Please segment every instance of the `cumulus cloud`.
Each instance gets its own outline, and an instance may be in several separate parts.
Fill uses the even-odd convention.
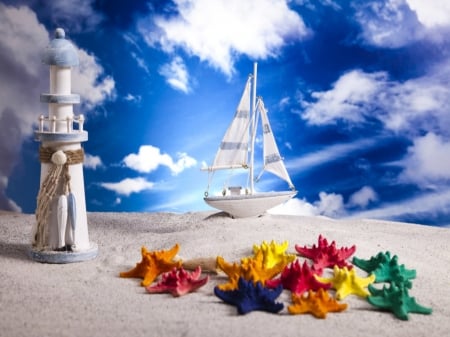
[[[173,53],[176,48],[184,50],[187,54],[196,56],[228,76],[232,75],[234,71],[234,62],[238,56],[245,55],[254,59],[264,59],[277,56],[281,48],[292,40],[299,40],[308,35],[308,30],[300,16],[288,7],[288,0],[249,0],[245,1],[235,0],[175,0],[176,13],[172,13],[168,16],[154,15],[140,21],[137,27],[150,46],[161,47],[166,53]]]
[[[23,140],[30,136],[39,115],[47,113],[47,106],[39,102],[39,95],[49,89],[48,67],[42,64],[40,52],[49,44],[49,34],[45,28],[38,20],[37,16],[29,7],[23,6],[16,7],[0,4],[0,55],[0,64],[2,64],[2,79],[0,85],[0,179],[4,182],[0,186],[0,208],[18,210],[15,202],[9,199],[6,192],[8,185],[9,177],[18,161]],[[114,83],[112,78],[103,76],[103,69],[99,66],[95,57],[79,49],[81,74],[77,74],[77,68],[73,72],[73,92],[82,94],[82,100],[86,99],[87,105],[92,108],[110,96]]]
[[[94,30],[104,19],[103,15],[94,9],[95,0],[73,0],[69,1],[61,0],[55,0],[46,2],[42,9],[42,14],[54,24],[66,28],[70,31],[77,32]]]
[[[310,203],[304,199],[293,198],[284,203],[269,210],[268,213],[273,214],[279,214],[303,216],[326,216],[334,218],[342,216],[345,214],[344,200],[342,195],[334,193],[327,193],[323,191],[319,193],[319,199],[313,203]]]
[[[450,26],[450,21],[449,19],[450,15],[450,2],[446,0],[431,0],[427,1],[419,0],[406,0],[406,2],[409,6],[416,14],[419,21],[426,27],[431,28],[442,26]]]
[[[128,196],[134,193],[138,193],[147,190],[152,190],[155,184],[153,182],[147,181],[145,178],[139,177],[135,178],[126,178],[119,182],[104,182],[99,184],[104,188],[113,191],[120,195]],[[115,199],[118,200],[120,204],[120,199]]]
[[[93,169],[94,170],[98,168],[103,167],[103,164],[101,158],[98,156],[91,155],[87,153],[85,153],[84,160],[84,167],[89,169]]]
[[[376,119],[387,128],[396,132],[413,132],[418,129],[448,133],[446,126],[450,119],[446,107],[450,106],[450,90],[448,78],[450,74],[450,64],[445,62],[432,69],[425,75],[402,82],[390,80],[385,72],[368,73],[361,70],[353,70],[344,74],[331,87],[328,91],[312,92],[310,98],[300,97],[300,104],[304,109],[302,116],[308,123],[316,125],[333,124],[340,120],[353,124],[360,123],[370,119]]]
[[[302,117],[311,124],[317,125],[334,123],[338,120],[344,120],[355,123],[363,121],[365,111],[370,112],[373,108],[373,100],[385,86],[387,75],[385,72],[366,73],[361,70],[352,70],[342,75],[333,85],[332,90],[311,93],[311,97],[314,102],[312,103],[304,100],[300,101],[302,106],[305,110]]]
[[[354,3],[355,11],[355,19],[361,28],[361,38],[366,44],[379,47],[396,48],[404,46],[420,39],[423,35],[423,30],[417,19],[415,14],[408,5],[405,0],[388,0],[384,1],[372,0]]]
[[[187,168],[193,167],[197,164],[196,160],[185,153],[178,153],[177,156],[178,160],[176,162],[169,154],[161,153],[160,149],[151,145],[141,145],[137,154],[132,153],[126,156],[123,160],[125,166],[142,173],[149,173],[156,170],[160,166],[165,166],[169,168],[173,175],[177,175]]]
[[[374,189],[372,187],[368,186],[363,186],[362,188],[354,193],[349,197],[348,206],[353,207],[365,208],[372,202],[374,202],[378,200],[378,196]]]
[[[187,93],[191,91],[188,71],[187,70],[182,58],[177,56],[170,63],[162,65],[159,70],[159,73],[166,78],[166,81],[173,89]]]
[[[409,45],[425,38],[435,39],[437,37],[440,39],[448,35],[448,30],[450,26],[450,3],[446,0],[431,0],[427,1],[419,0],[388,0],[384,1],[372,0],[361,2],[354,2],[355,14],[355,20],[360,25],[361,31],[360,39],[367,45],[385,48],[400,48]]]
[[[96,59],[94,55],[88,53],[82,49],[78,49],[79,67],[74,69],[72,73],[72,89],[82,97],[82,104],[84,109],[91,110],[106,100],[115,98],[115,80],[110,76],[104,74],[104,69]]]
[[[408,148],[408,153],[401,163],[404,169],[400,177],[401,181],[413,182],[424,187],[429,187],[443,181],[450,182],[450,140],[430,132],[423,136],[414,138],[413,145]]]

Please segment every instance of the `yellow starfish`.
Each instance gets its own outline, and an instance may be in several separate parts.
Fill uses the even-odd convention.
[[[343,303],[339,303],[334,299],[329,296],[328,292],[321,288],[316,292],[309,290],[308,292],[308,296],[299,295],[292,293],[292,299],[293,305],[288,306],[288,310],[290,314],[297,314],[310,313],[318,318],[326,318],[326,314],[329,312],[339,312],[344,310],[347,308],[347,304]]]
[[[170,250],[152,251],[148,251],[144,246],[141,248],[142,260],[132,269],[126,272],[121,272],[119,277],[128,278],[142,278],[143,280],[141,283],[142,286],[148,286],[161,274],[170,271],[174,268],[178,268],[182,266],[182,261],[173,261],[173,259],[179,250],[179,245],[175,244]]]
[[[271,268],[280,263],[284,263],[286,265],[295,260],[296,255],[290,254],[285,254],[289,244],[288,241],[284,241],[282,244],[278,244],[272,240],[269,245],[266,241],[263,241],[261,245],[259,246],[255,244],[253,247],[253,251],[255,255],[262,250],[263,254],[263,263],[266,268]]]
[[[343,299],[349,295],[354,294],[361,297],[366,297],[370,295],[369,291],[367,289],[368,285],[375,281],[375,275],[373,274],[365,278],[359,277],[356,273],[354,267],[350,270],[346,267],[340,268],[336,266],[334,268],[334,277],[329,279],[317,276],[315,276],[318,281],[326,283],[331,283],[332,287],[336,290],[336,299],[340,300]]]
[[[285,263],[279,263],[271,268],[266,268],[263,263],[264,255],[262,251],[258,251],[254,257],[245,258],[241,259],[241,263],[240,265],[236,263],[231,264],[227,262],[220,256],[217,257],[217,267],[226,273],[229,278],[229,282],[218,286],[222,290],[235,290],[238,286],[238,281],[240,277],[244,278],[247,281],[252,281],[253,283],[260,282],[264,285],[267,280],[271,279],[281,272],[285,268]]]

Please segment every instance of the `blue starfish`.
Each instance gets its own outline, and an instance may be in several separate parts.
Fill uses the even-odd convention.
[[[369,285],[369,290],[372,295],[367,298],[369,303],[381,309],[390,311],[398,318],[404,320],[409,320],[408,313],[430,314],[432,313],[432,309],[423,306],[417,303],[414,297],[410,297],[408,291],[409,285],[401,284],[396,284],[391,281],[389,289],[385,286],[381,289],[377,289],[371,285]]]
[[[246,281],[244,278],[240,277],[238,281],[238,288],[234,290],[230,290],[226,291],[222,290],[216,286],[214,290],[215,295],[227,303],[237,307],[238,313],[242,315],[255,310],[268,311],[266,312],[276,313],[282,310],[284,306],[283,303],[275,302],[275,300],[281,293],[283,289],[281,285],[273,289],[265,288],[260,281],[255,284],[251,281]]]

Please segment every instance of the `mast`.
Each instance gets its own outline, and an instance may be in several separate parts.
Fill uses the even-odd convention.
[[[256,94],[257,72],[257,62],[254,62],[253,77],[252,98],[251,113],[252,111],[251,132],[252,132],[251,136],[250,169],[249,173],[250,177],[250,194],[253,194],[254,190],[254,149],[256,134]]]

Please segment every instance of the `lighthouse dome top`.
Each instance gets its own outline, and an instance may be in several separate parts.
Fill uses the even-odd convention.
[[[79,62],[78,56],[74,46],[65,38],[65,31],[61,28],[57,28],[55,31],[54,39],[51,40],[49,44],[45,49],[42,58],[42,62],[48,65],[53,65],[65,67],[78,66]]]

